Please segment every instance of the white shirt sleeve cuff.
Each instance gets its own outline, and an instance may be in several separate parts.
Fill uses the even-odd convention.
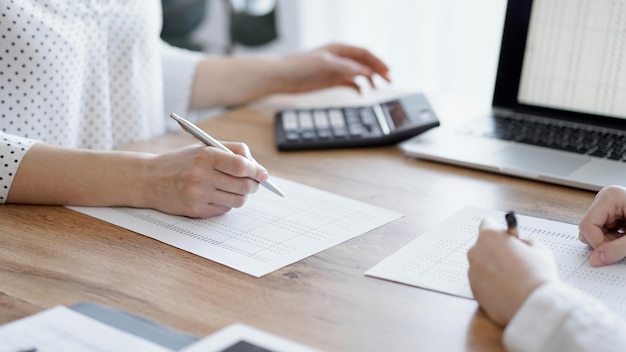
[[[560,326],[563,320],[568,314],[558,307],[563,295],[559,291],[564,290],[562,282],[551,282],[545,284],[534,290],[514,316],[504,331],[504,344],[509,351],[540,351],[550,337],[554,328]]]
[[[38,142],[34,140],[0,132],[0,204],[4,204],[6,201],[15,175],[23,158],[33,144]]]
[[[563,282],[558,281],[544,284],[535,290],[527,299],[506,328],[504,332],[504,344],[509,351],[622,351],[626,345],[626,328],[623,320],[600,301]]]

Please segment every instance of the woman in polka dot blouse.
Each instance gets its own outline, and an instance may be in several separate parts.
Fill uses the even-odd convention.
[[[295,93],[339,85],[358,88],[354,81],[355,76],[365,76],[371,81],[375,73],[388,80],[388,69],[384,63],[365,49],[339,44],[277,58],[215,58],[171,47],[160,40],[161,9],[159,0],[58,1],[54,0],[0,0],[0,203],[64,204],[98,206],[127,206],[151,208],[174,214],[196,217],[211,217],[243,205],[248,194],[256,190],[259,182],[268,178],[267,171],[249,159],[249,151],[243,143],[226,144],[239,155],[230,155],[211,147],[193,146],[160,155],[114,151],[118,146],[166,133],[167,113],[192,111],[247,102],[271,94],[280,92]]]
[[[487,316],[497,323],[505,326],[503,337],[505,348],[510,351],[566,351],[570,352],[591,351],[626,351],[626,326],[618,307],[608,308],[591,296],[560,280],[554,256],[548,247],[537,241],[522,240],[507,234],[506,229],[495,219],[487,218],[482,221],[477,242],[468,253],[469,265],[468,275],[473,294]],[[614,264],[626,257],[626,237],[623,232],[626,219],[626,188],[614,186],[601,189],[579,225],[579,239],[593,248],[589,258],[591,266],[596,267]],[[610,274],[611,267],[604,272],[600,271],[593,273],[607,276],[607,280],[590,292],[596,295],[611,295],[603,285],[622,285],[619,278]]]

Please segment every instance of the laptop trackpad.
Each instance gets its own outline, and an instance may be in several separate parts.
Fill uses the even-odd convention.
[[[515,170],[532,172],[538,175],[546,175],[567,176],[580,167],[590,161],[586,157],[564,153],[532,147],[520,145],[510,145],[500,150],[488,158],[503,169]]]

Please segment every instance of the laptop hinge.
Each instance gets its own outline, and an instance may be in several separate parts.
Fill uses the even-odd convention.
[[[494,108],[496,107],[492,108],[493,115],[498,116],[509,117],[514,115],[515,113],[512,109],[498,108]]]

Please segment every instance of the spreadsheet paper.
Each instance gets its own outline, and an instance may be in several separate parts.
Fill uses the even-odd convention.
[[[504,212],[493,211],[467,207],[456,213],[436,227],[428,231],[366,272],[366,275],[467,298],[473,298],[467,276],[468,268],[467,251],[475,244],[480,221],[488,215],[504,221]],[[520,238],[533,238],[541,241],[553,251],[561,279],[571,285],[603,302],[613,311],[626,318],[626,307],[623,303],[626,299],[626,260],[604,267],[591,267],[588,259],[592,249],[578,240],[579,231],[576,225],[521,215],[517,215]]]
[[[274,176],[273,180],[285,193],[286,197],[280,197],[264,188],[249,196],[245,205],[218,217],[199,219],[170,215],[155,210],[121,207],[67,207],[74,210],[128,229],[222,264],[256,277],[262,276],[400,218],[401,214]]]

